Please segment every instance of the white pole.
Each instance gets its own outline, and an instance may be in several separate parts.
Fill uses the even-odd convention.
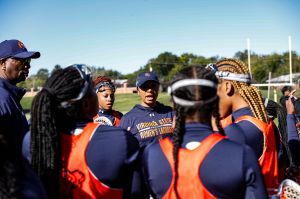
[[[268,88],[268,92],[267,97],[269,100],[270,96],[270,90],[271,76],[271,72],[269,72],[269,77]]]
[[[251,39],[247,38],[247,44],[248,58],[248,67],[250,74],[251,78],[252,76],[251,70],[250,55],[250,40]]]
[[[289,62],[290,76],[290,82],[292,85],[292,60],[291,45],[291,36],[288,37],[289,45]]]
[[[149,72],[153,72],[152,71],[151,61],[149,64]]]
[[[274,94],[274,101],[277,102],[277,90],[275,89],[273,90]]]

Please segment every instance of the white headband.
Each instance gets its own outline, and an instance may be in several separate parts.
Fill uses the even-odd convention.
[[[212,88],[216,88],[216,83],[213,82],[209,80],[203,79],[183,79],[185,80],[180,80],[168,87],[168,93],[170,94],[179,88],[187,86],[195,85],[211,87]],[[192,101],[179,98],[175,96],[172,96],[174,102],[182,106],[188,106],[203,105],[211,102],[217,99],[217,97],[216,95],[211,98],[206,100]]]
[[[248,83],[251,83],[251,79],[250,75],[246,74],[240,74],[232,73],[225,71],[216,71],[215,74],[218,78],[222,78],[223,79],[236,81]]]
[[[216,100],[217,99],[217,95],[213,96],[212,98],[205,100],[194,101],[190,101],[176,97],[177,96],[173,96],[173,101],[177,104],[181,105],[182,106],[188,107],[190,106],[194,106],[198,105],[198,106],[207,104],[212,102]]]
[[[180,80],[176,82],[170,86],[169,85],[168,90],[169,94],[174,91],[178,89],[179,88],[187,86],[195,85],[204,86],[215,88],[216,88],[216,84],[213,82],[209,80],[203,79],[183,79],[185,80]]]

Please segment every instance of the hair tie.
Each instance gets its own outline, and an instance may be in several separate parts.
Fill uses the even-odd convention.
[[[42,91],[43,90],[45,90],[51,97],[55,97],[55,93],[54,93],[53,89],[52,89],[48,87],[43,87]]]

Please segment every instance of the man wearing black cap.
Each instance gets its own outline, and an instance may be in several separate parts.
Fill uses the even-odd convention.
[[[157,101],[159,90],[159,81],[155,73],[151,72],[146,72],[138,75],[136,83],[138,93],[141,99],[141,103],[133,107],[128,113],[123,116],[121,120],[120,127],[121,127],[129,131],[137,138],[139,142],[141,147],[145,147],[149,143],[156,138],[162,138],[171,134],[172,132],[172,126],[173,118],[174,114],[171,107],[163,105]]]
[[[20,101],[25,93],[25,89],[19,88],[15,85],[18,83],[25,80],[28,76],[30,67],[30,63],[31,59],[39,58],[41,53],[37,52],[28,51],[22,42],[18,40],[6,40],[0,43],[0,106],[0,125],[4,125],[10,128],[10,132],[8,133],[13,133],[15,136],[15,145],[17,150],[21,150],[21,145],[23,137],[29,129],[28,123],[25,116],[22,108],[20,104]]]

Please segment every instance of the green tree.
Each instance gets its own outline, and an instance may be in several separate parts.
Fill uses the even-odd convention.
[[[243,51],[239,51],[234,54],[234,58],[238,59],[244,62],[245,63],[249,62],[248,61],[248,52],[246,49]]]
[[[135,87],[136,85],[136,78],[139,73],[140,73],[141,69],[133,73],[125,75],[125,76],[122,78],[127,79],[128,85],[130,87]]]
[[[189,66],[181,64],[175,64],[175,65],[172,69],[168,74],[165,79],[168,84],[170,83],[170,82],[176,74],[176,73],[185,67],[189,67]]]
[[[119,72],[115,70],[107,70],[103,67],[98,67],[92,66],[91,68],[90,66],[92,73],[93,79],[95,79],[99,76],[104,76],[108,77],[112,79],[118,79],[123,78],[123,75]]]
[[[149,68],[149,65],[150,63],[153,70],[157,75],[161,84],[163,91],[166,91],[167,87],[167,82],[166,77],[167,77],[169,72],[175,67],[175,64],[180,64],[181,62],[178,56],[175,55],[169,52],[166,52],[159,54],[157,58],[151,59],[144,69]]]
[[[193,64],[202,66],[206,66],[207,64],[212,63],[211,59],[206,58],[203,56],[198,56],[194,61],[194,63]]]
[[[51,75],[56,71],[63,68],[60,66],[62,65],[56,64],[52,70],[51,73]]]
[[[42,68],[41,69],[40,68],[35,76],[33,81],[35,81],[35,87],[42,87],[45,83],[48,77],[49,77],[49,73],[48,69]]]
[[[110,77],[112,79],[117,79],[122,78],[122,74],[120,72],[113,70],[108,70],[105,72],[105,76]]]
[[[180,63],[180,62],[179,58],[175,55],[169,52],[166,52],[159,54],[157,58],[155,58],[150,61],[153,71],[155,71],[159,78],[162,78],[167,75],[170,70],[176,65],[174,64]]]
[[[183,62],[181,63],[187,65],[193,63],[194,61],[197,57],[197,56],[191,53],[183,53],[179,58],[180,62]]]

